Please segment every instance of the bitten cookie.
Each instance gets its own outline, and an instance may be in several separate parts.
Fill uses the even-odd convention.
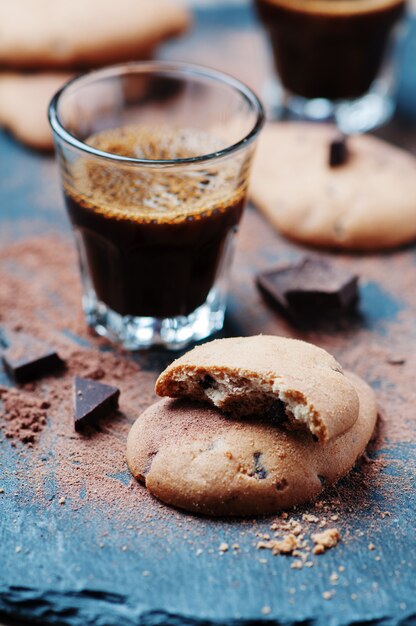
[[[70,78],[70,74],[62,73],[20,74],[11,72],[0,74],[0,126],[4,126],[18,139],[32,148],[43,150],[52,150],[53,146],[52,134],[47,117],[47,108],[52,97],[59,88]]]
[[[355,387],[344,374],[342,368],[333,357],[324,350],[312,344],[297,340],[274,336],[259,335],[252,337],[242,337],[216,340],[200,345],[173,362],[159,377],[156,383],[157,395],[208,402],[234,417],[266,415],[276,423],[293,428],[307,429],[322,443],[350,429],[357,420],[359,400]]]
[[[127,446],[127,461],[133,476],[144,482],[151,493],[164,502],[194,512],[213,515],[250,515],[271,513],[300,504],[316,497],[326,486],[336,481],[348,472],[363,452],[374,430],[377,414],[374,393],[361,379],[347,372],[346,377],[358,394],[360,407],[357,421],[347,432],[324,444],[316,443],[309,432],[286,431],[260,419],[243,419],[227,418],[219,410],[184,400],[163,400],[147,409],[137,420],[130,431]]]
[[[333,126],[307,123],[274,123],[267,126],[260,137],[252,174],[251,197],[254,203],[278,230],[289,238],[314,246],[358,250],[365,250],[389,248],[413,241],[416,237],[416,159],[410,154],[370,135],[348,137],[348,157],[345,163],[336,167],[329,167],[329,147],[334,131]]]
[[[181,33],[189,24],[189,14],[179,3],[167,0],[72,0],[19,0],[15,2],[0,2],[0,22],[1,26],[0,49],[0,66],[25,69],[91,67],[104,64],[148,58],[154,47],[167,37]]]

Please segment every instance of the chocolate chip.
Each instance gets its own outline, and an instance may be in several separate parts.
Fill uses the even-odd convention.
[[[389,356],[386,361],[387,361],[388,364],[395,365],[402,365],[406,363],[406,359],[402,356],[396,355],[392,355],[394,356]]]
[[[286,408],[284,403],[279,399],[275,399],[265,413],[265,417],[267,421],[273,425],[280,425],[288,420],[288,417],[286,413]]]
[[[14,380],[19,383],[26,382],[57,370],[63,367],[64,363],[55,350],[51,345],[25,333],[8,331],[6,335],[8,347],[2,350],[2,359],[5,369]]]
[[[157,454],[157,451],[152,452],[148,453],[148,456],[145,465],[143,466],[142,473],[143,476],[146,477],[150,470],[154,459]]]
[[[199,382],[199,384],[203,389],[207,389],[213,387],[215,383],[216,382],[214,378],[207,374],[206,374],[203,379]]]
[[[358,301],[358,277],[336,267],[325,260],[319,259],[306,258],[295,264],[288,264],[262,273],[257,276],[257,285],[261,291],[280,311],[286,315],[295,323],[305,320],[312,321],[326,316],[346,314],[352,312]]]
[[[346,136],[340,133],[336,133],[331,140],[329,146],[329,167],[337,167],[342,165],[346,163],[348,159],[348,148],[347,143]]]
[[[249,474],[260,480],[267,478],[268,473],[266,469],[262,463],[261,462],[262,453],[258,452],[257,452],[253,454],[254,466],[254,470]]]
[[[85,423],[91,424],[94,423],[99,419],[109,414],[118,408],[118,401],[120,393],[118,388],[91,380],[78,377],[74,378],[74,414],[75,430],[80,430]]]
[[[284,478],[275,483],[275,487],[277,491],[284,491],[288,486],[288,481]]]

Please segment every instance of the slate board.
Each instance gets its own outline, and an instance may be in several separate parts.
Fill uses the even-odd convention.
[[[126,520],[103,517],[89,502],[77,511],[59,505],[56,497],[52,462],[45,488],[50,497],[50,506],[41,508],[17,470],[17,452],[7,442],[0,445],[0,474],[5,493],[0,496],[0,615],[15,620],[74,626],[106,626],[214,624],[223,625],[268,623],[285,625],[344,626],[348,624],[416,625],[415,473],[415,437],[390,444],[372,453],[390,460],[382,471],[397,488],[394,499],[370,486],[370,504],[364,509],[359,495],[347,522],[354,539],[321,556],[313,569],[291,570],[289,560],[257,552],[252,521],[213,520],[169,512],[158,532],[137,534],[127,529]],[[416,284],[416,260],[414,248],[371,257],[337,255],[337,259],[363,275],[361,317],[347,326],[296,331],[267,307],[253,285],[254,270],[268,267],[279,261],[298,257],[305,251],[280,239],[253,209],[249,209],[243,221],[234,268],[225,335],[267,332],[302,337],[333,348],[340,361],[355,364],[376,391],[388,416],[393,420],[396,410],[414,411],[409,403],[414,396],[411,382],[415,372],[407,369],[399,383],[377,375],[377,362],[357,359],[355,345],[380,345],[382,349],[414,351],[416,336],[416,292],[408,287]],[[48,230],[68,231],[53,160],[27,151],[5,134],[0,134],[0,244]],[[264,75],[252,64],[250,70],[242,62],[252,53],[246,37],[254,46],[263,41],[249,10],[199,12],[195,31],[183,40],[165,47],[162,56],[187,58],[226,68],[260,88]],[[383,134],[410,147],[415,146],[416,132],[399,120],[383,130]],[[336,599],[325,601],[321,593],[329,588],[329,577],[341,564],[347,568],[336,587]],[[240,550],[220,555],[217,547],[223,542],[240,544]],[[162,363],[156,357],[139,357],[157,375]],[[256,521],[255,529],[268,532],[270,519]],[[105,548],[97,549],[97,536],[108,533]],[[373,525],[382,510],[388,510],[392,515]],[[133,525],[141,524],[140,510],[130,519]],[[196,547],[203,541],[204,553],[197,558]],[[376,538],[376,551],[368,551],[368,543]],[[117,477],[120,481],[130,480],[127,471]],[[270,607],[270,614],[261,613],[264,606]],[[2,372],[0,382],[10,384]],[[341,489],[349,489],[348,478]],[[215,25],[215,46],[211,33]]]

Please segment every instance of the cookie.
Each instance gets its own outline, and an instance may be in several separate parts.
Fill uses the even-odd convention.
[[[348,138],[348,158],[344,164],[331,168],[329,164],[329,149],[334,130],[329,124],[294,123],[275,123],[267,126],[260,137],[252,175],[251,200],[280,232],[291,239],[313,246],[355,250],[369,250],[390,248],[413,241],[416,237],[416,159],[410,154],[370,135],[353,136]]]
[[[374,393],[361,378],[346,372],[347,379],[355,389],[359,399],[359,414],[356,422],[347,432],[322,445],[315,442],[309,432],[287,431],[264,420],[227,418],[219,410],[185,400],[164,399],[146,410],[137,420],[129,433],[127,445],[127,461],[133,476],[142,481],[153,495],[166,503],[194,512],[212,515],[240,515],[269,514],[301,504],[318,496],[326,486],[335,482],[347,473],[362,454],[374,430],[377,414]]]
[[[333,357],[324,350],[312,344],[284,337],[260,335],[251,337],[241,337],[216,340],[200,345],[173,362],[159,377],[156,383],[156,391],[158,395],[209,402],[225,412],[237,417],[254,415],[265,416],[290,428],[306,429],[321,442],[327,441],[351,428],[357,419],[359,400],[354,386],[344,374],[342,368]]]
[[[6,128],[18,139],[32,148],[43,150],[53,150],[52,134],[47,117],[47,108],[52,97],[59,88],[70,78],[71,74],[60,73],[22,74],[9,72],[0,74],[0,125]]]
[[[9,67],[26,69],[90,67],[112,63],[148,58],[155,46],[167,37],[181,33],[189,25],[189,14],[180,4],[170,0],[89,0],[20,0],[16,2],[0,2],[1,35],[0,40],[0,65]]]

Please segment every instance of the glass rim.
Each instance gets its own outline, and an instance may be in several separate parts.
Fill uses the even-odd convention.
[[[288,6],[295,10],[301,6],[303,10],[308,5],[308,12],[312,14],[319,13],[322,6],[333,5],[337,7],[333,14],[342,13],[342,9],[354,7],[355,9],[354,14],[359,14],[371,8],[382,8],[386,5],[394,4],[389,0],[316,0],[316,2],[312,3],[308,0],[280,0],[279,4],[280,4],[286,7]],[[406,4],[407,0],[397,0],[395,4]],[[271,0],[271,4],[273,4],[273,0]]]
[[[48,117],[50,125],[54,133],[67,144],[83,152],[95,157],[125,164],[153,167],[200,163],[215,160],[234,153],[244,148],[256,138],[265,121],[265,114],[263,106],[260,100],[253,90],[240,80],[222,71],[196,64],[177,62],[151,61],[135,61],[127,63],[117,64],[83,73],[69,80],[57,91],[50,102],[48,109]],[[167,159],[148,159],[128,157],[97,149],[77,138],[67,130],[59,118],[58,110],[61,99],[65,96],[66,92],[75,86],[87,83],[94,79],[114,77],[123,74],[132,74],[137,73],[150,74],[155,72],[163,72],[175,74],[180,74],[184,77],[195,77],[205,78],[231,87],[251,104],[256,115],[256,120],[250,131],[238,141],[220,150],[187,158]]]

